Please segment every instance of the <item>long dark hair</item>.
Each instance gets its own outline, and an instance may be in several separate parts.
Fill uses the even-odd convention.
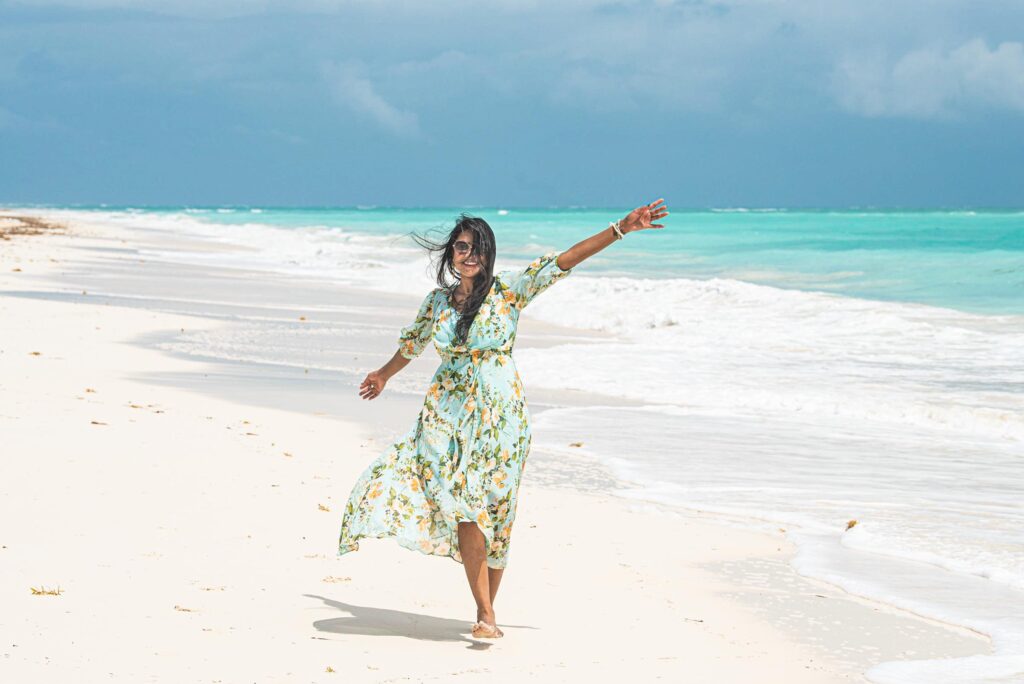
[[[420,246],[426,248],[431,255],[432,268],[436,268],[437,283],[445,290],[447,297],[451,297],[461,278],[453,262],[454,243],[464,230],[472,233],[474,250],[479,266],[479,273],[474,279],[472,292],[463,304],[461,314],[456,327],[456,342],[465,345],[469,329],[493,283],[493,270],[496,252],[496,247],[493,231],[485,220],[462,212],[445,238],[434,240],[414,232],[410,234]],[[449,276],[453,278],[453,282],[449,282]]]

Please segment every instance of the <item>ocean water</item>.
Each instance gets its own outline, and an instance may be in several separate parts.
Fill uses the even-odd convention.
[[[640,233],[589,260],[587,273],[661,279],[679,277],[703,279],[722,278],[788,289],[837,293],[874,300],[922,303],[980,313],[1024,313],[1024,211],[886,212],[844,211],[800,211],[725,209],[706,211],[673,211],[664,230]],[[341,237],[400,236],[408,232],[450,226],[460,211],[484,217],[495,231],[502,256],[516,261],[533,257],[539,248],[563,249],[622,216],[626,210],[592,209],[528,210],[487,209],[289,209],[229,207],[184,209],[184,216],[244,230],[272,226],[306,231],[316,253],[292,253],[305,268],[324,267],[335,277],[347,254],[333,253],[331,247],[317,242],[314,235]],[[181,209],[150,209],[142,214],[181,217]],[[394,258],[389,254],[376,257],[383,261]],[[409,240],[394,243],[410,247]]]
[[[931,617],[974,628],[993,637],[996,655],[930,662],[887,663],[868,672],[878,682],[1024,681],[1024,212],[717,211],[672,212],[663,229],[634,234],[602,251],[533,303],[526,315],[580,329],[605,331],[608,336],[515,351],[525,386],[578,389],[610,397],[603,405],[548,409],[535,416],[535,447],[557,456],[571,442],[633,484],[625,496],[748,518],[785,528],[800,550],[793,564],[798,571]],[[150,255],[259,268],[409,295],[417,301],[432,284],[424,257],[405,234],[450,225],[460,210],[222,208],[101,208],[71,213],[246,247],[243,251]],[[499,268],[520,266],[547,250],[563,250],[624,214],[624,210],[475,208],[466,211],[486,218],[498,236]],[[273,349],[253,344],[251,353],[280,363]],[[614,405],[614,397],[644,402],[630,409]]]

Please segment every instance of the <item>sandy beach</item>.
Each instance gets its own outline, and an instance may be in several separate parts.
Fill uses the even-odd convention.
[[[532,453],[524,477],[509,564],[495,607],[505,639],[475,641],[468,633],[475,611],[460,564],[403,550],[390,540],[366,541],[357,553],[335,558],[342,505],[362,468],[416,419],[418,395],[437,358],[429,350],[394,381],[395,390],[370,403],[358,398],[359,372],[308,370],[301,354],[338,353],[366,372],[391,357],[397,331],[415,311],[416,300],[304,278],[217,265],[216,251],[246,248],[191,241],[169,232],[100,223],[66,222],[44,213],[4,211],[3,216],[31,216],[43,221],[0,220],[0,424],[0,682],[315,682],[537,681],[861,682],[870,668],[888,661],[954,658],[992,652],[985,635],[911,614],[798,575],[788,564],[795,551],[780,529],[757,523],[634,501],[613,495],[614,477],[586,457],[558,458]],[[293,365],[273,365],[184,353],[177,342],[233,326],[296,325],[342,329],[356,323],[376,334],[340,340],[326,334],[298,350]],[[525,317],[517,347],[541,347],[570,332]],[[186,265],[151,257],[172,250],[208,251],[207,265]],[[569,394],[534,391],[526,390],[535,411],[573,401]]]

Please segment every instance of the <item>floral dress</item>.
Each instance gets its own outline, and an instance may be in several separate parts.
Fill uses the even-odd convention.
[[[368,466],[356,482],[347,503],[341,525],[338,555],[357,550],[360,538],[394,537],[401,546],[429,554],[450,557],[461,563],[457,530],[459,521],[475,521],[486,539],[487,566],[500,569],[506,566],[520,480],[531,443],[529,414],[521,381],[511,354],[520,313],[532,299],[572,271],[559,268],[554,251],[537,258],[523,270],[496,273],[494,282],[470,328],[465,344],[455,344],[455,332],[460,313],[452,307],[444,288],[435,288],[423,301],[414,322],[400,331],[399,352],[406,358],[416,358],[431,339],[442,360],[428,388],[422,409],[413,428]]]

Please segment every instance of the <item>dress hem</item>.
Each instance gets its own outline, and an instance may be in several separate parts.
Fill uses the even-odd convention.
[[[360,539],[394,539],[397,544],[403,548],[416,551],[424,555],[450,558],[461,565],[465,564],[456,554],[462,555],[455,545],[450,545],[448,553],[439,553],[432,551],[424,551],[416,542],[406,542],[397,536],[385,534],[377,536],[369,535],[360,537]],[[360,547],[357,540],[344,545],[339,544],[338,551],[336,557],[340,558],[348,553],[358,551]],[[507,565],[507,560],[495,565],[489,556],[486,560],[487,567],[491,569],[505,569]]]

